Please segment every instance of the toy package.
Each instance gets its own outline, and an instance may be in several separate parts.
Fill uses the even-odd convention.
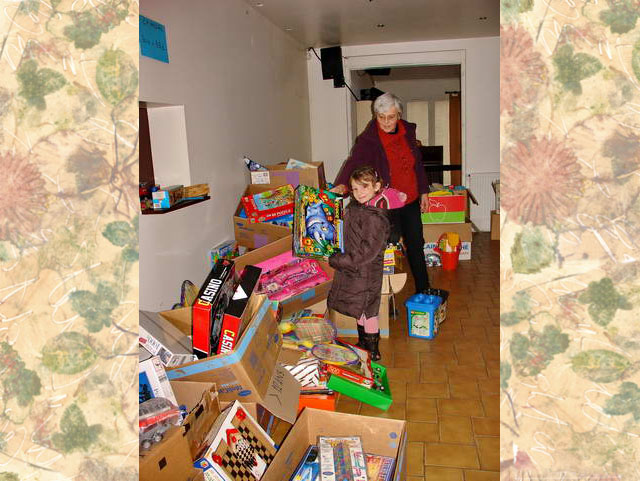
[[[303,257],[325,259],[337,252],[343,252],[344,245],[343,232],[343,205],[342,198],[334,193],[299,184],[295,191],[295,202],[293,236],[293,249],[296,256]]]
[[[390,457],[366,453],[365,455],[367,464],[367,474],[370,481],[391,481],[393,474],[395,463],[395,458]]]
[[[220,259],[214,266],[202,286],[192,307],[192,336],[193,352],[200,360],[215,354],[217,350],[224,312],[233,296],[234,286],[234,262],[226,259]]]
[[[275,443],[253,418],[248,413],[237,400],[218,417],[211,430],[215,434],[211,443],[202,457],[195,462],[194,466],[203,470],[205,480],[226,481],[256,481],[260,479],[273,459],[276,453]]]
[[[317,481],[319,474],[320,464],[319,466],[318,447],[314,445],[310,445],[293,474],[289,479],[289,481]]]
[[[356,346],[341,340],[336,340],[335,344],[318,344],[312,348],[311,352],[314,357],[322,361],[324,370],[330,375],[334,375],[350,381],[366,388],[372,388],[374,385],[374,377],[369,352]]]
[[[261,277],[257,293],[266,294],[270,300],[282,301],[301,293],[306,290],[329,280],[329,276],[324,272],[317,261],[310,259],[302,259],[294,258],[293,260],[275,269],[265,273]]]
[[[320,458],[320,481],[368,481],[365,457],[363,451],[360,437],[356,436],[348,437],[338,437],[318,436],[318,446]]]
[[[294,209],[294,191],[292,185],[287,184],[271,190],[251,195],[243,196],[241,200],[248,219],[252,223],[263,222],[293,213]]]

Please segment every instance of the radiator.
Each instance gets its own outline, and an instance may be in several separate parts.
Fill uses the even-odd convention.
[[[495,195],[492,185],[493,181],[499,179],[499,172],[475,172],[467,174],[467,181],[466,185],[475,198],[478,204],[471,203],[470,214],[471,220],[479,231],[489,231],[491,223],[490,213],[497,208],[495,205]]]

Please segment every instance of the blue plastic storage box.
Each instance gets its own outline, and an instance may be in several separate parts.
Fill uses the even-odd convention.
[[[409,336],[414,337],[428,339],[433,339],[437,334],[439,329],[438,308],[442,305],[443,301],[442,297],[438,296],[420,293],[412,296],[404,303],[407,309],[408,331]]]

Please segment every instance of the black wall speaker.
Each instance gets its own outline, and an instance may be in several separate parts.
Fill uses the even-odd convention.
[[[334,79],[334,87],[340,87],[344,85],[344,78],[342,62],[341,46],[324,48],[320,49],[321,55],[322,74],[323,79]]]

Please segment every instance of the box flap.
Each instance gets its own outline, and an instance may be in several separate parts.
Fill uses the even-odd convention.
[[[264,398],[260,403],[275,416],[291,424],[295,423],[298,408],[301,385],[284,367],[276,365],[271,381]]]

